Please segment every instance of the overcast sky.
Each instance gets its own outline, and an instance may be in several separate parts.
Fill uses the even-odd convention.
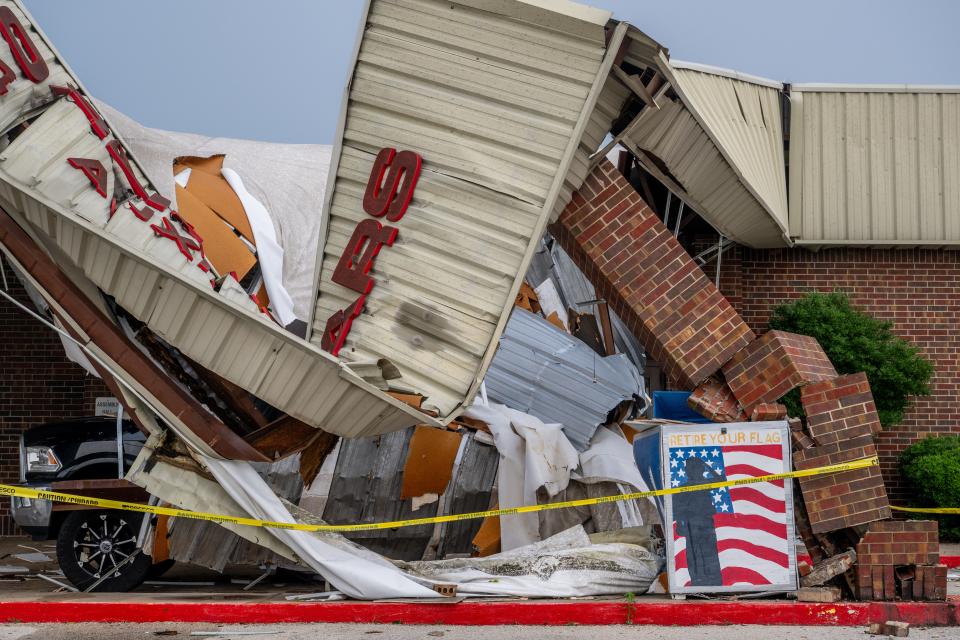
[[[212,135],[286,142],[332,143],[342,93],[363,4],[362,0],[23,0],[29,10],[91,93],[147,126]],[[587,3],[613,10],[616,17],[630,21],[669,48],[673,58],[705,63],[790,82],[822,82],[960,84],[960,0],[806,0],[788,3],[780,0],[597,0]]]

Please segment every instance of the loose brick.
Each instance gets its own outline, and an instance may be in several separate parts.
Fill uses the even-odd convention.
[[[768,332],[734,355],[721,369],[729,387],[744,409],[750,414],[757,404],[774,403],[794,388],[816,381],[836,378],[836,372],[817,341],[811,337],[776,330]]]
[[[813,532],[817,534],[891,518],[891,512],[879,467],[867,467],[844,472],[800,478],[799,482],[809,521]],[[793,452],[794,468],[801,470],[848,462],[877,454],[871,439],[867,436],[847,442],[843,448],[838,444],[813,447]]]
[[[755,336],[729,303],[613,165],[604,159],[587,177],[578,197],[571,201],[550,229],[557,242],[568,252],[597,290],[640,339],[650,356],[661,364],[672,383],[691,389],[713,374],[738,351],[749,344]]]
[[[763,421],[782,420],[787,417],[787,406],[777,403],[761,403],[754,406],[750,418],[751,421]]]
[[[797,601],[804,602],[829,603],[841,601],[841,590],[837,587],[802,587],[797,592]]]
[[[868,632],[873,635],[882,635],[894,637],[908,637],[910,624],[906,622],[896,621],[887,621],[882,623],[871,623],[869,627]]]
[[[688,398],[688,406],[713,422],[739,422],[746,421],[747,417],[734,396],[725,383],[715,377],[710,377],[695,388]]]
[[[802,587],[814,587],[822,585],[829,580],[850,570],[854,565],[857,560],[857,555],[855,551],[850,550],[843,553],[830,557],[815,565],[809,573],[801,578],[800,583]]]

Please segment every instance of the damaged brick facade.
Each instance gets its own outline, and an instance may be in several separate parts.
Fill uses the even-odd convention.
[[[597,288],[598,295],[602,296],[640,339],[651,356],[662,364],[669,379],[682,386],[693,387],[714,373],[738,351],[753,340],[754,334],[627,181],[609,161],[603,159],[549,230]]]
[[[947,578],[947,567],[939,562],[938,528],[936,521],[883,521],[871,523],[864,536],[856,547],[857,558],[856,577],[858,597],[865,600],[908,600],[941,601],[946,598]]]
[[[750,415],[758,404],[774,403],[794,388],[817,380],[827,380],[836,376],[836,372],[816,340],[810,337],[779,331],[769,331],[733,356],[723,367],[722,371],[728,386],[746,412]]]

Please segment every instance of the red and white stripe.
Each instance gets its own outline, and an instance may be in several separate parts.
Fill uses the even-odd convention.
[[[735,513],[719,513],[714,516],[722,577],[724,586],[746,585],[783,584],[791,582],[788,530],[786,519],[785,490],[783,480],[728,488]],[[784,472],[782,445],[758,445],[721,447],[727,480],[735,480]],[[677,536],[675,530],[674,557],[676,583],[691,586],[686,557],[686,539]]]

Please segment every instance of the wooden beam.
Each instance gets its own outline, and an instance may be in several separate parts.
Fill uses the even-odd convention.
[[[131,342],[117,325],[108,317],[63,273],[58,266],[27,234],[6,211],[0,208],[0,242],[9,254],[58,305],[85,335],[94,344],[125,373],[149,390],[150,395],[218,454],[228,459],[254,461],[265,461],[269,460],[211,414],[173,381],[136,346]]]
[[[322,465],[327,457],[332,451],[341,437],[321,430],[319,436],[307,447],[301,452],[300,467],[300,474],[305,487],[309,487],[317,476]]]
[[[655,214],[662,220],[662,216],[661,216],[655,201],[647,176],[648,173],[644,167],[638,163],[638,175],[641,187],[643,191],[643,196],[646,203]]]
[[[612,70],[617,79],[630,89],[639,97],[644,101],[647,106],[659,110],[660,106],[651,94],[645,85],[641,82],[639,77],[629,75],[618,66],[613,66]]]
[[[291,455],[302,451],[313,443],[324,432],[288,415],[285,415],[244,437],[245,441],[251,446],[272,460],[279,460]]]

